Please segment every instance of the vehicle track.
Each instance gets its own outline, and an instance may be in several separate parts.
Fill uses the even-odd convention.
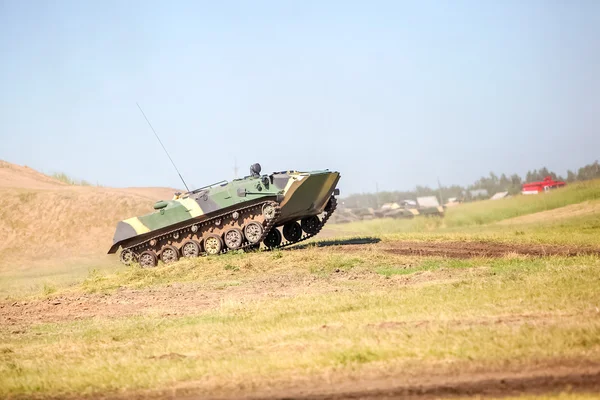
[[[501,398],[511,396],[552,394],[565,392],[578,393],[600,393],[600,365],[596,364],[575,366],[565,366],[557,365],[541,369],[521,372],[507,371],[464,373],[454,376],[446,374],[436,374],[415,376],[409,372],[401,377],[375,378],[356,381],[351,380],[325,384],[304,382],[292,388],[280,387],[266,391],[240,392],[234,394],[208,395],[196,391],[194,382],[188,382],[176,388],[132,392],[111,396],[97,396],[106,399],[153,399],[168,396],[182,400],[211,399],[217,400],[234,399],[253,400],[257,399],[274,400],[292,399],[303,400],[331,400],[354,399],[368,400],[381,399],[406,399],[423,400],[474,397],[479,398]]]
[[[505,375],[498,373],[491,376],[473,377],[442,378],[440,382],[410,385],[394,385],[393,380],[381,382],[359,382],[348,388],[342,386],[340,391],[334,391],[319,393],[290,393],[271,396],[247,397],[249,399],[295,399],[302,400],[381,399],[438,399],[443,398],[480,396],[500,398],[510,396],[518,396],[526,394],[542,394],[566,392],[600,392],[600,369],[590,369],[585,371],[564,373],[550,370],[528,375]]]
[[[376,244],[361,244],[345,246],[345,251],[355,251],[369,249],[376,249],[389,253],[400,255],[445,257],[463,259],[483,257],[495,258],[513,255],[519,255],[539,257],[550,256],[564,256],[571,257],[581,255],[600,255],[600,248],[562,245],[530,244],[524,244],[472,241],[468,242],[446,241],[435,242],[425,241],[395,241],[391,242],[383,242]],[[333,241],[329,246],[342,245],[345,243],[338,241]]]

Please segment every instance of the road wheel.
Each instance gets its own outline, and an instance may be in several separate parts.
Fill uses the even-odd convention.
[[[274,227],[269,232],[265,238],[263,242],[267,248],[273,248],[278,247],[281,243],[282,239],[282,235],[280,231],[276,228]]]
[[[309,216],[311,217],[306,217],[301,220],[301,226],[302,230],[308,234],[315,234],[318,232],[320,224],[321,223],[318,217],[319,216]]]
[[[236,228],[232,228],[225,232],[224,237],[224,241],[226,246],[230,249],[234,250],[240,248],[243,242],[244,237],[242,231]]]
[[[262,225],[256,222],[250,222],[245,226],[244,231],[246,239],[249,243],[254,244],[260,243],[263,233],[263,229]]]
[[[276,212],[275,207],[271,204],[265,204],[262,209],[263,215],[265,219],[265,220],[269,221],[275,218]]]
[[[187,258],[198,257],[201,251],[200,244],[197,242],[193,240],[188,240],[190,241],[185,242],[181,248],[181,254],[182,256]]]
[[[179,257],[179,253],[176,247],[175,247],[171,245],[166,245],[162,248],[161,253],[161,259],[165,264],[169,264],[178,261]]]
[[[283,235],[285,239],[291,242],[295,242],[299,240],[302,236],[302,229],[299,223],[297,222],[292,222],[285,224],[283,228]]]
[[[204,241],[204,246],[205,252],[209,255],[216,255],[220,253],[223,247],[223,242],[221,238],[221,237],[215,234],[209,234]]]
[[[135,262],[135,257],[132,251],[128,249],[123,249],[125,250],[122,250],[119,257],[121,262],[126,265],[130,265],[134,260]]]
[[[157,257],[155,253],[151,251],[146,251],[142,252],[139,258],[139,263],[142,268],[151,268],[156,267],[156,266],[158,262]]]

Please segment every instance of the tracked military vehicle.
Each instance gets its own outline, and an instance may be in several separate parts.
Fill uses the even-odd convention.
[[[144,267],[155,267],[160,259],[166,264],[176,261],[181,257],[196,257],[202,255],[216,255],[231,250],[258,248],[262,242],[267,249],[279,248],[291,245],[315,236],[327,221],[336,208],[336,197],[339,191],[336,187],[340,177],[340,173],[327,170],[306,172],[288,171],[262,175],[260,164],[252,164],[250,176],[229,182],[225,181],[181,194],[176,194],[172,200],[155,202],[153,213],[124,220],[118,223],[109,254],[115,253],[121,247],[120,260],[126,264],[137,262]]]

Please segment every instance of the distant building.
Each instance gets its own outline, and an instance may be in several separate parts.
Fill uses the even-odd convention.
[[[487,190],[485,189],[477,189],[473,190],[470,190],[469,193],[471,198],[489,198],[489,195]]]
[[[423,197],[417,197],[417,202],[420,207],[439,207],[439,203],[437,197],[433,196],[427,196]]]
[[[507,191],[503,191],[505,192],[499,192],[495,194],[491,197],[491,200],[496,200],[504,198],[510,197]]]
[[[532,182],[526,183],[522,185],[522,194],[536,194],[558,188],[563,187],[567,184],[562,181],[554,181],[551,176],[546,176],[543,181]]]

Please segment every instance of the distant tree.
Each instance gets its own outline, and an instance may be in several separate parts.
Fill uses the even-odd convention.
[[[436,190],[430,188],[426,186],[423,186],[417,185],[415,189],[415,195],[418,197],[429,196],[436,195]]]
[[[546,177],[551,175],[550,171],[545,167],[543,167],[539,170],[538,175],[538,180],[542,180]]]
[[[522,179],[519,175],[515,173],[515,174],[511,175],[510,179],[510,183],[507,189],[508,190],[509,194],[514,195],[520,193],[522,186]]]
[[[512,187],[513,186],[520,186],[522,183],[522,178],[516,173],[510,176],[512,177],[510,178]]]
[[[535,169],[527,172],[525,182],[529,182],[540,181],[544,180],[546,177],[550,176],[554,180],[565,180],[554,172],[549,170],[547,167],[543,167],[539,170]]]
[[[446,187],[442,187],[442,193],[444,200],[445,201],[447,201],[449,197],[450,198],[454,198],[463,199],[465,195],[465,189],[462,187],[458,185],[453,185]]]
[[[508,191],[508,188],[511,184],[511,180],[503,173],[500,178],[499,182],[500,186],[507,189]]]
[[[528,171],[526,174],[525,182],[531,182],[537,180],[537,170],[532,170],[534,171]]]
[[[597,159],[594,163],[590,164],[587,165],[579,169],[577,176],[578,181],[579,180],[588,180],[593,179],[600,178],[600,165]]]
[[[489,174],[489,183],[493,184],[497,184],[499,180],[499,179],[495,173],[491,172]]]

